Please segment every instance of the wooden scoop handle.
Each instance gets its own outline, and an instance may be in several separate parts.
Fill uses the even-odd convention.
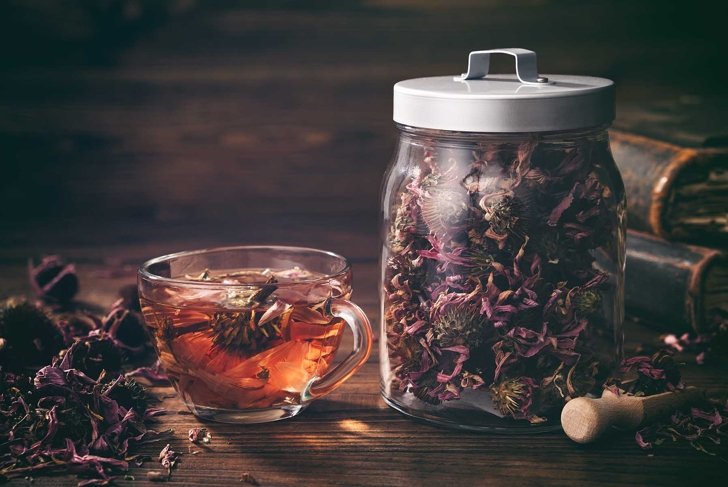
[[[634,429],[641,425],[655,420],[687,405],[704,399],[705,391],[691,387],[683,390],[642,397],[622,395],[618,396],[610,391],[605,389],[600,399],[592,399],[584,397],[576,398],[568,402],[562,411],[561,418],[562,428],[569,438],[578,443],[590,443],[602,435],[607,428],[614,426],[630,429]]]

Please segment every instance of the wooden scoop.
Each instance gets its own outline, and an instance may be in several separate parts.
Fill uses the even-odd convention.
[[[705,391],[692,387],[682,390],[641,397],[624,395],[618,396],[605,388],[600,399],[592,399],[584,397],[575,398],[567,403],[562,411],[561,418],[562,428],[569,438],[578,443],[589,443],[597,439],[611,426],[615,426],[627,429],[635,429],[641,425],[646,424],[692,403],[699,402],[705,398]]]

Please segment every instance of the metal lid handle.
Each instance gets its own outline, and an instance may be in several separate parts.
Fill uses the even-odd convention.
[[[476,51],[470,52],[468,62],[468,71],[459,78],[456,79],[466,80],[482,78],[487,76],[489,71],[490,59],[490,54],[507,54],[515,57],[515,67],[517,77],[521,83],[529,85],[541,85],[550,83],[548,78],[539,76],[537,68],[537,56],[535,52],[529,50],[518,48],[503,48],[499,49]]]

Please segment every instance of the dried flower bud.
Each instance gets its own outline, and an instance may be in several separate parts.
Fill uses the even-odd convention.
[[[210,443],[211,439],[211,435],[206,428],[189,428],[188,435],[189,441],[196,444],[200,442],[205,443],[205,444]]]
[[[29,260],[29,275],[30,283],[35,293],[42,299],[50,303],[65,305],[71,302],[79,290],[79,281],[73,264],[67,264],[57,255],[43,257],[39,265],[34,266],[33,262]]]
[[[102,327],[117,343],[121,348],[133,354],[138,354],[144,352],[148,342],[148,338],[144,324],[140,315],[121,306],[117,306],[110,311],[108,315],[104,318]]]
[[[93,379],[97,379],[104,370],[111,375],[119,375],[122,365],[122,352],[113,340],[105,334],[92,334],[77,341],[53,361],[53,365],[65,369],[76,369]]]
[[[101,319],[94,315],[84,311],[77,310],[58,315],[57,322],[58,325],[66,336],[66,341],[71,342],[74,338],[87,336],[89,333],[102,327],[102,323]]]
[[[163,467],[167,469],[168,475],[168,479],[171,475],[172,469],[175,467],[180,455],[179,453],[175,451],[170,448],[170,444],[167,444],[160,452],[158,458],[160,463]]]
[[[587,289],[579,292],[574,299],[574,305],[576,310],[582,315],[587,316],[599,310],[602,302],[602,295],[597,289]]]
[[[458,345],[464,345],[472,349],[479,347],[483,343],[484,335],[484,329],[486,325],[486,321],[476,308],[469,308],[465,309],[454,307],[436,320],[433,325],[434,336],[441,346],[446,347]]]
[[[437,397],[429,394],[430,390],[428,387],[416,387],[412,389],[413,395],[422,401],[429,404],[433,405],[437,405],[441,403],[441,400]]]
[[[148,404],[148,400],[147,395],[143,387],[133,379],[123,376],[119,376],[119,378],[110,384],[103,388],[103,394],[114,400],[121,406],[128,410],[132,410],[141,415],[147,410]]]
[[[59,328],[46,314],[42,309],[26,302],[21,303],[10,306],[0,311],[0,336],[3,341],[0,351],[0,365],[9,370],[21,370],[26,367],[46,364],[61,350],[65,347],[64,337]]]
[[[533,402],[533,396],[536,385],[532,379],[527,377],[519,377],[521,378],[506,379],[494,384],[490,386],[491,397],[494,404],[502,414],[518,419],[528,419],[532,416],[530,409]]]
[[[526,215],[525,206],[522,201],[511,196],[503,196],[503,197],[484,199],[481,206],[485,214],[485,220],[489,222],[491,230],[499,235],[515,234],[516,235],[523,235],[525,230]]]

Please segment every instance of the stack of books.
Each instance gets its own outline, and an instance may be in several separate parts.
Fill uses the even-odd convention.
[[[692,331],[699,333],[708,332],[728,314],[728,124],[725,116],[727,105],[726,100],[708,100],[692,97],[685,97],[645,108],[620,110],[619,121],[611,132],[611,143],[614,156],[625,183],[628,205],[627,264],[625,282],[625,298],[627,313],[673,333]]]

